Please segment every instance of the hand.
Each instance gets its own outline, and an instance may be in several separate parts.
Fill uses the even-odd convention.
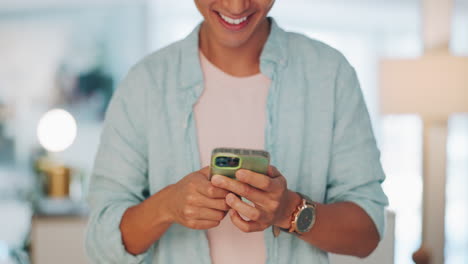
[[[171,221],[175,222],[192,229],[208,229],[217,226],[224,217],[229,209],[225,201],[225,197],[228,193],[226,190],[213,186],[208,179],[209,175],[209,167],[207,166],[184,177],[178,182],[170,187],[170,199],[167,205]]]
[[[226,196],[226,203],[231,207],[230,216],[233,223],[235,225],[244,232],[254,232],[264,230],[270,226],[275,225],[284,228],[289,228],[291,216],[295,208],[300,202],[300,198],[298,194],[287,189],[287,183],[285,177],[273,166],[269,166],[267,175],[257,173],[243,169],[236,171],[236,180],[219,175],[213,175],[211,181],[214,186],[233,192]],[[243,201],[233,193],[245,198],[254,203],[253,206]],[[238,215],[240,214],[250,219],[250,221],[245,220]]]

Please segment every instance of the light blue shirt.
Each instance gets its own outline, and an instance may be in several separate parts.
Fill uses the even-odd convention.
[[[123,246],[119,225],[123,214],[128,207],[141,203],[144,199],[192,172],[201,169],[193,112],[193,108],[203,89],[203,77],[198,54],[198,26],[188,37],[146,57],[132,68],[115,93],[109,105],[91,180],[88,200],[92,210],[87,231],[86,244],[88,255],[94,263],[210,263],[209,246],[205,230],[194,230],[175,224],[145,253],[135,256],[128,253]],[[265,133],[265,149],[271,153],[271,161],[287,179],[289,189],[300,192],[321,203],[333,203],[343,201],[351,201],[362,207],[373,220],[381,237],[384,232],[384,207],[389,203],[380,185],[385,178],[367,110],[355,71],[341,53],[325,44],[298,34],[286,32],[277,26],[272,18],[271,31],[260,57],[260,71],[272,80],[267,100],[267,111]],[[269,226],[264,233],[267,252],[267,263],[328,263],[327,253],[288,233],[283,233],[275,239]],[[213,128],[222,125],[222,121],[213,120]]]

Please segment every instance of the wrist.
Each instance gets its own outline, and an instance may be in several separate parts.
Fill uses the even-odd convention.
[[[172,211],[172,207],[170,203],[172,195],[171,195],[174,185],[169,185],[164,188],[148,200],[152,199],[151,200],[153,211],[154,212],[153,217],[153,222],[159,224],[165,224],[170,225],[174,223],[175,221],[174,215]]]
[[[284,210],[284,214],[281,219],[282,220],[278,221],[275,225],[279,227],[284,229],[288,229],[291,227],[292,217],[292,216],[296,209],[301,203],[302,199],[299,194],[293,191],[289,190],[288,191],[287,196],[286,209]]]

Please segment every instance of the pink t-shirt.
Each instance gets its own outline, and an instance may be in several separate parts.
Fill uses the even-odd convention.
[[[266,117],[266,100],[271,80],[261,73],[247,77],[234,77],[222,71],[206,59],[200,51],[200,57],[204,78],[204,88],[203,93],[194,107],[194,114],[197,130],[199,148],[202,167],[210,165],[211,151],[217,147],[230,147],[241,148],[264,149],[264,133]],[[227,214],[218,227],[207,230],[212,263],[217,264],[240,263],[244,264],[255,263],[266,263],[266,251],[263,232],[245,233],[237,228]]]

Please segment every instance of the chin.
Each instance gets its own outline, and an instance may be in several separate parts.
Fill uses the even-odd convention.
[[[245,45],[251,40],[256,37],[255,36],[256,32],[257,34],[258,25],[252,25],[253,28],[245,28],[248,30],[241,32],[227,32],[223,30],[221,31],[223,32],[218,32],[217,37],[219,43],[226,47],[233,48],[239,48]]]
[[[220,42],[223,46],[231,48],[237,48],[242,47],[246,42],[247,44],[248,38],[223,38],[224,39],[220,39],[219,43]]]

